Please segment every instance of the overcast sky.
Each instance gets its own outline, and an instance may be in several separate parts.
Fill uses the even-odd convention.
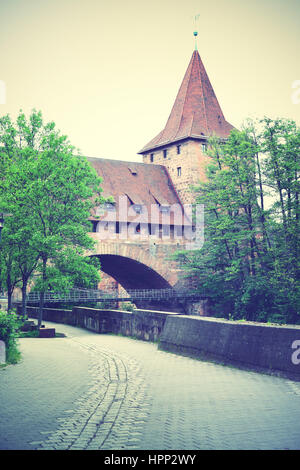
[[[20,108],[28,113],[34,108],[41,110],[46,121],[54,120],[57,126],[84,155],[133,161],[143,161],[136,153],[163,129],[166,122],[194,48],[194,16],[200,13],[198,49],[226,119],[238,128],[247,117],[284,117],[294,119],[300,126],[300,95],[297,91],[300,87],[300,0],[294,0],[55,0],[0,0],[0,83],[7,85],[5,104],[0,95],[0,115],[9,113],[14,119]],[[297,89],[291,88],[298,79]]]

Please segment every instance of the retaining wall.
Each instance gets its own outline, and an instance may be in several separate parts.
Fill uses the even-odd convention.
[[[74,307],[73,310],[62,310],[46,308],[43,311],[43,320],[66,324],[80,327],[100,333],[112,333],[135,337],[147,341],[157,341],[161,334],[167,317],[171,315],[177,315],[174,313],[145,310],[135,310],[133,312],[114,310],[104,310],[81,307]],[[38,307],[27,307],[27,315],[36,319],[38,315]]]
[[[190,316],[171,313],[146,310],[136,310],[132,312],[113,310],[103,310],[80,307],[75,307],[71,310],[44,309],[43,320],[67,324],[84,328],[100,333],[114,333],[149,341],[159,341],[159,349],[176,353],[189,355],[200,359],[209,360],[287,377],[300,381],[300,326],[285,326],[246,322],[236,322],[208,317]],[[37,318],[38,308],[28,306],[28,316]]]
[[[261,323],[236,322],[207,317],[182,316],[177,317],[171,316],[166,319],[159,346],[162,350],[185,354],[202,359],[214,360],[226,364],[231,364],[269,373],[286,376],[300,381],[300,326],[292,326],[269,325]]]

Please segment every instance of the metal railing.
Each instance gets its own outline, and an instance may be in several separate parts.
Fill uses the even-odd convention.
[[[191,291],[168,288],[166,289],[131,289],[121,294],[114,291],[93,290],[85,289],[74,289],[67,292],[56,292],[48,291],[44,292],[44,303],[72,302],[98,302],[111,300],[112,301],[133,301],[152,300],[156,301],[181,299],[204,298],[203,296],[199,296],[196,292]],[[27,294],[27,303],[40,303],[41,292],[31,292]]]

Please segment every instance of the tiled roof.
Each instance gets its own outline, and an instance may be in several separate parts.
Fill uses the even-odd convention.
[[[221,138],[226,138],[234,127],[225,120],[225,119],[207,74],[199,54],[196,49],[193,54],[178,93],[170,115],[164,129],[142,149],[139,153],[143,153],[152,149],[180,140],[188,138],[201,138],[210,136],[214,134]]]
[[[127,197],[127,202],[129,208],[131,204],[142,204],[147,210],[149,214],[154,205],[158,202],[162,205],[172,205],[177,204],[182,205],[171,180],[164,166],[160,165],[156,165],[99,158],[92,158],[88,157],[88,160],[96,170],[98,175],[103,178],[102,187],[104,197],[112,196],[116,204],[117,220],[122,220],[122,214],[119,214],[119,196]],[[93,208],[91,220],[97,215],[97,208]],[[132,214],[128,218],[129,221],[136,219],[137,215]],[[105,215],[106,221],[109,216],[109,210]],[[159,195],[160,200],[157,201],[154,195]]]

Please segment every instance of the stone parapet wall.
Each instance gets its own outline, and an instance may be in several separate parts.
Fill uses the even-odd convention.
[[[172,312],[163,312],[147,310],[135,310],[131,312],[116,310],[104,310],[74,306],[73,310],[44,309],[43,320],[58,323],[63,323],[87,329],[101,334],[110,333],[133,337],[148,341],[159,341],[159,349],[202,359],[209,360],[266,373],[291,378],[300,382],[300,326],[288,326],[272,325],[250,322],[235,322],[215,318],[183,315]],[[38,318],[38,307],[28,307],[28,317]]]
[[[135,310],[131,312],[116,310],[103,310],[84,307],[74,307],[73,310],[62,310],[46,308],[43,311],[43,320],[58,323],[62,323],[83,328],[103,334],[108,333],[120,334],[125,336],[129,336],[148,341],[157,341],[161,334],[167,317],[171,315],[177,315],[173,313],[145,310]],[[29,317],[37,318],[38,314],[38,307],[27,307],[27,313]]]
[[[189,355],[200,359],[213,360],[220,363],[229,364],[264,372],[281,375],[300,380],[300,363],[296,363],[300,358],[300,326],[284,326],[250,322],[236,322],[213,318],[181,315],[177,317],[171,316],[167,318],[160,340],[159,349]]]

